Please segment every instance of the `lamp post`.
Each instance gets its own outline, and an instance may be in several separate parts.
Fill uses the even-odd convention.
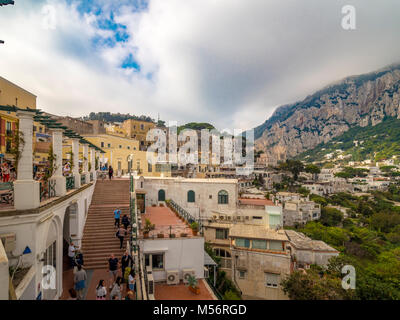
[[[0,6],[10,5],[14,5],[14,1],[12,0],[0,0]],[[2,40],[0,40],[0,44],[4,44],[4,41]]]

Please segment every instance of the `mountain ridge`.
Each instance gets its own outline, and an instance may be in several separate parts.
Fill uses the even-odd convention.
[[[254,128],[256,141],[256,148],[265,152],[272,158],[279,160],[286,158],[291,158],[323,142],[327,142],[333,138],[342,134],[354,126],[364,126],[377,124],[387,116],[400,118],[400,64],[396,63],[376,71],[364,74],[350,76],[324,87],[300,101],[278,107],[270,118],[258,127]]]

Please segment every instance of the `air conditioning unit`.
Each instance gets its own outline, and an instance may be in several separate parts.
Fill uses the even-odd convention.
[[[146,273],[148,274],[152,274],[152,266],[146,266]]]
[[[148,274],[147,277],[147,293],[150,295],[154,295],[154,279],[152,274]]]
[[[179,279],[179,271],[177,270],[171,270],[167,271],[167,283],[168,285],[172,285],[179,284],[180,280]]]
[[[213,220],[217,220],[218,218],[218,216],[217,215],[213,215]]]
[[[5,252],[8,253],[13,252],[11,251],[15,250],[16,244],[16,234],[14,233],[7,233],[9,234],[4,234],[0,235],[1,240],[3,244]]]
[[[224,220],[224,216],[220,216],[219,218],[220,220]]]
[[[188,284],[188,280],[190,276],[195,276],[195,270],[191,269],[184,269],[182,270],[183,276],[183,282],[186,284]]]
[[[227,216],[226,219],[227,220],[231,221],[229,220],[231,220],[231,216]]]
[[[206,267],[204,267],[204,278],[207,279],[209,278],[209,269]]]
[[[245,220],[249,220],[249,216],[247,216],[246,215]]]
[[[242,221],[242,216],[237,216],[236,219],[238,221]]]

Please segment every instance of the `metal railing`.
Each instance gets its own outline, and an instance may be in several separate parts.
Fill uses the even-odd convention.
[[[70,177],[66,177],[66,189],[69,190],[74,189],[75,187],[75,180],[74,176],[68,176]]]
[[[208,278],[206,278],[206,280],[209,286],[212,290],[216,297],[220,300],[224,300],[223,296],[214,285],[210,279]]]
[[[56,184],[56,180],[49,180],[47,181],[41,181],[40,184],[40,201],[46,200],[52,198],[56,196],[56,192],[55,190]]]
[[[181,217],[182,217],[190,224],[194,223],[192,222],[197,222],[199,226],[199,233],[202,229],[202,223],[200,219],[198,219],[194,218],[191,214],[184,209],[174,201],[173,200],[170,200],[166,201],[167,205]]]

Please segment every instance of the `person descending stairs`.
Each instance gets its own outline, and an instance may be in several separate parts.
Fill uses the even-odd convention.
[[[84,264],[86,270],[95,269],[108,269],[108,261],[110,254],[114,254],[116,257],[121,258],[125,250],[126,244],[128,237],[125,238],[123,248],[120,250],[120,241],[116,236],[117,228],[114,224],[114,211],[117,207],[121,212],[121,218],[126,214],[130,219],[129,206],[130,197],[129,192],[129,180],[125,180],[99,181],[98,179],[95,189],[84,229],[82,243],[82,250],[84,254]],[[127,229],[129,234],[130,228]]]

